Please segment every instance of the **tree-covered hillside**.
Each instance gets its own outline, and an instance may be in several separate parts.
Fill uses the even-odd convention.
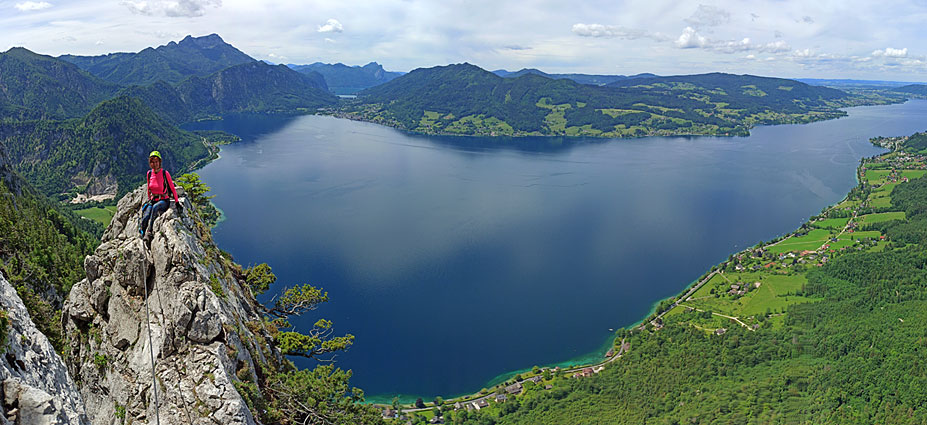
[[[23,48],[13,48],[0,54],[0,119],[56,119],[78,117],[87,113],[97,103],[108,98],[118,90],[118,86],[102,81],[73,65],[49,56],[40,55]]]
[[[615,346],[624,348],[622,356],[587,376],[555,373],[536,384],[526,381],[518,396],[478,411],[444,409],[448,424],[560,424],[564,423],[653,424],[920,424],[927,423],[927,372],[922,361],[927,355],[927,207],[927,156],[920,154],[919,137],[913,137],[894,152],[864,161],[860,168],[861,182],[843,202],[822,212],[792,234],[732,255],[729,260],[715,267],[687,294],[662,302],[642,326],[619,331]]]
[[[194,76],[174,85],[160,81],[148,86],[134,86],[123,90],[121,94],[141,99],[164,118],[174,123],[180,123],[232,113],[299,113],[314,112],[317,108],[335,105],[338,101],[337,97],[329,92],[324,80],[318,73],[299,73],[283,65],[272,65],[256,61],[230,67],[204,77]]]
[[[179,42],[173,42],[154,48],[147,48],[137,53],[115,53],[99,56],[85,56],[63,55],[58,58],[74,64],[105,80],[122,85],[147,85],[160,80],[172,83],[177,83],[191,76],[205,76],[231,66],[255,61],[254,59],[227,43],[214,33],[206,36],[198,37],[188,36]]]
[[[922,96],[927,96],[927,85],[921,84],[912,84],[891,89],[891,91],[908,94],[912,94]]]
[[[36,325],[61,352],[64,344],[62,337],[60,318],[61,303],[73,284],[82,278],[84,257],[95,249],[102,230],[96,223],[79,218],[70,211],[57,205],[38,192],[12,170],[5,151],[0,144],[0,269],[5,277],[15,286]]]
[[[632,79],[602,87],[580,84],[568,79],[552,79],[531,73],[514,78],[503,78],[468,63],[416,70],[385,84],[362,91],[356,102],[350,103],[339,112],[342,116],[377,122],[423,133],[501,135],[576,135],[610,137],[679,134],[745,135],[754,124],[807,122],[846,115],[838,107],[859,102],[853,96],[835,89],[810,86],[790,80],[725,74],[708,74],[677,81],[670,77]]]
[[[404,73],[386,71],[379,63],[372,62],[362,66],[348,66],[340,63],[328,64],[318,62],[308,65],[288,65],[293,69],[302,73],[316,72],[322,75],[329,89],[336,94],[353,94],[364,89],[390,81],[402,75]]]
[[[176,128],[159,117],[136,98],[118,97],[102,103],[83,118],[63,121],[50,121],[46,120],[0,123],[0,141],[6,145],[15,168],[41,191],[49,195],[71,192],[95,194],[109,193],[120,195],[143,181],[147,168],[147,154],[153,150],[160,150],[164,159],[164,166],[178,176],[197,162],[207,157],[209,152],[202,138]]]

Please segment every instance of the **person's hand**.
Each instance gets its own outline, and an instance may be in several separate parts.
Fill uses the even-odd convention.
[[[178,215],[182,214],[183,210],[183,207],[181,203],[177,202],[176,204],[175,202],[175,208]]]

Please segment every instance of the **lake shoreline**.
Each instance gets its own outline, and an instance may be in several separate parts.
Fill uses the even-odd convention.
[[[648,324],[655,325],[654,320],[658,320],[665,314],[678,306],[678,300],[687,293],[693,292],[709,280],[715,273],[730,261],[725,260],[716,264],[699,278],[686,285],[678,294],[654,301],[648,314],[632,324],[621,327],[603,343],[601,348],[589,354],[578,356],[566,361],[534,366],[544,370],[572,371],[601,366],[615,359],[621,354],[620,346],[622,338],[620,334],[621,330],[641,331]],[[486,393],[478,391],[456,395],[445,398],[445,403],[449,405],[455,402],[476,400],[506,386],[512,378],[519,377],[523,374],[531,375],[532,366],[500,374],[489,381],[483,388],[490,390]],[[415,399],[420,398],[428,403],[433,397],[426,397],[419,395],[378,395],[368,396],[365,403],[384,407],[390,407],[390,400],[394,397],[398,397],[400,404],[405,404],[404,411],[423,411],[414,407]],[[786,240],[786,235],[779,235],[767,241],[731,253],[730,256],[744,253],[762,246],[773,245],[779,240]],[[872,157],[862,157],[854,174],[856,181],[860,183],[859,176],[866,159],[882,157],[893,152],[891,149]],[[852,193],[848,192],[841,200],[825,207],[823,211],[828,211],[847,201]],[[591,358],[597,355],[600,360],[592,362],[579,362],[574,359]],[[676,301],[667,308],[659,309],[662,302]],[[797,229],[787,232],[787,235],[794,233]],[[613,351],[619,354],[609,356]],[[524,379],[517,382],[528,381]]]
[[[711,155],[711,151],[715,149],[713,146],[729,146],[738,152],[744,149],[737,146],[744,146],[744,144],[736,143],[726,143],[722,140],[710,136],[708,137],[684,137],[688,139],[703,141],[702,143],[689,143],[684,140],[674,141],[670,141],[668,145],[665,141],[656,144],[650,143],[639,143],[633,144],[632,151],[638,151],[641,146],[651,145],[653,148],[649,150],[664,150],[664,148],[676,149],[685,147],[686,150],[702,151],[703,150],[707,152],[706,155]],[[579,364],[578,358],[586,358],[603,359],[603,353],[614,338],[614,334],[608,334],[607,336],[601,337],[594,337],[593,339],[598,340],[601,338],[602,342],[601,344],[590,344],[599,347],[587,353],[574,356],[569,356],[566,360],[562,361],[549,363],[549,365]],[[579,151],[600,151],[603,147],[610,149],[608,146],[615,146],[628,145],[621,143],[617,144],[601,143],[593,143],[587,144],[579,143],[575,144],[571,143],[564,143],[565,147],[563,150],[559,149],[555,151],[556,157],[566,156],[570,156],[570,152]],[[649,302],[650,306],[645,310],[640,312],[636,319],[627,321],[622,320],[622,322],[629,323],[631,324],[626,327],[631,327],[642,322],[656,310],[662,300],[672,296],[671,294],[678,295],[680,291],[678,289],[669,294],[665,288],[661,289],[658,287],[655,294],[664,294],[662,295],[658,295],[656,301]],[[437,146],[431,145],[432,142],[427,138],[424,139],[420,138],[415,140],[411,140],[405,143],[413,143],[417,145],[423,144],[429,147],[434,147],[443,148],[438,150],[440,152],[445,152],[449,155],[470,155],[470,152],[476,152],[468,149],[455,152],[454,151],[460,148],[452,141],[440,141],[436,142]],[[315,133],[321,134],[315,138],[319,140],[325,140],[323,139],[318,139],[323,133],[327,135],[326,130],[332,128],[341,128],[346,127],[350,129],[351,125],[338,123],[339,120],[311,120],[313,124],[306,128],[312,129],[314,135]],[[391,129],[389,129],[397,132],[387,131],[376,131],[374,127],[378,128],[382,126],[376,125],[378,126],[366,127],[357,127],[358,133],[347,134],[348,137],[352,138],[356,138],[358,134],[376,134],[378,138],[377,140],[383,140],[384,137],[395,137],[391,134],[406,133]],[[518,368],[516,369],[511,369],[507,372],[490,377],[487,381],[483,381],[483,385],[489,385],[497,381],[509,379],[514,375],[526,370],[522,368]],[[220,204],[222,204],[224,209],[233,215],[229,218],[235,221],[235,217],[234,216],[239,214],[238,208],[232,206],[231,210],[226,207],[227,203],[222,201],[228,198],[226,195],[222,195],[218,200]],[[382,393],[378,391],[376,395],[368,397],[369,400],[374,401],[378,399],[382,400],[382,397],[387,396],[387,393]],[[321,278],[313,276],[319,276],[317,273],[311,273],[307,274],[303,273],[302,275],[309,276],[313,279],[321,279],[322,282],[327,282],[323,275]],[[246,254],[239,254],[241,249],[236,249],[232,252],[237,256],[242,255],[243,260],[248,261],[250,257]],[[748,145],[764,145],[763,141],[770,142],[773,140],[767,140],[769,136],[764,136],[759,141],[758,139],[759,144],[755,143],[745,144]],[[517,152],[521,151],[521,147],[513,147],[511,148],[502,146],[503,151],[511,150]],[[482,155],[478,158],[493,158],[497,157],[502,158],[509,157],[506,155],[499,156],[495,155]],[[723,260],[726,255],[717,255],[717,258],[711,264],[717,264],[719,260]],[[494,141],[499,139],[492,138],[494,139],[487,139],[485,143],[488,146],[492,146]],[[260,147],[253,147],[254,150],[264,150],[269,149],[269,145],[265,145]],[[803,217],[808,217],[808,215],[818,211],[817,207],[813,208],[814,212],[809,211],[804,213]],[[266,255],[271,255],[270,257],[265,257],[269,262],[274,261],[276,257],[268,253],[263,254]],[[358,364],[350,361],[350,358],[347,363],[343,363],[348,367],[358,365]],[[245,157],[250,161],[257,157],[253,154],[249,154]],[[348,330],[358,329],[357,325],[346,325]],[[233,162],[229,164],[236,163],[235,154],[231,154],[232,157],[227,160]],[[829,201],[827,205],[831,205],[835,202],[839,202],[839,200],[828,198]],[[728,254],[732,252],[739,252],[738,248],[733,248],[726,251]],[[843,163],[848,164],[851,158],[842,159],[842,156],[840,162]],[[772,234],[782,234],[788,231],[781,229]],[[367,388],[364,382],[357,382],[361,388]],[[761,127],[776,128],[781,128],[781,125],[777,125],[773,126],[763,126]],[[590,142],[601,140],[606,143],[608,139],[591,139]],[[566,137],[563,139],[572,139],[579,140],[583,138]],[[543,166],[546,168],[554,167],[554,164],[548,164]],[[486,153],[491,153],[496,152],[496,149],[489,148],[491,149]],[[355,371],[360,377],[363,372],[355,369]],[[754,241],[760,238],[755,238],[755,236],[747,236]],[[692,283],[691,281],[682,288],[688,288]],[[450,393],[442,390],[437,394],[445,394]],[[288,134],[292,132],[293,125],[286,125],[291,130]],[[797,129],[807,127],[805,126],[793,126]],[[466,146],[469,144],[462,141],[461,146]],[[380,150],[387,145],[378,145]],[[445,144],[452,149],[443,149]],[[248,199],[248,194],[243,194],[244,199]],[[796,131],[794,130],[786,130],[790,134]],[[544,158],[550,155],[546,154],[538,158]],[[860,156],[867,156],[870,154],[864,154],[860,153]],[[368,145],[364,145],[365,150],[369,149]],[[602,327],[603,333],[605,328],[610,327],[606,325],[607,326]],[[840,125],[839,128],[844,128],[846,125]],[[456,379],[445,382],[456,382]],[[789,227],[791,229],[795,229],[794,225]],[[409,151],[412,152],[426,152],[424,151]],[[869,110],[869,108],[859,108],[865,110]],[[465,139],[456,137],[451,139]],[[767,130],[760,133],[769,133]],[[237,186],[233,185],[233,187],[241,187],[240,184]],[[207,179],[210,183],[214,180]],[[834,126],[830,126],[826,128],[834,128]],[[854,163],[858,162],[858,157],[856,157],[856,161]],[[479,159],[482,161],[488,161],[485,159]],[[227,238],[227,235],[219,238]],[[227,229],[235,228],[234,227],[227,227]],[[341,146],[337,144],[332,145],[333,146]],[[583,332],[583,334],[587,334],[590,332]],[[464,136],[466,137],[473,138],[472,136]],[[858,142],[854,142],[855,147]],[[483,149],[476,150],[482,152]],[[362,350],[366,352],[366,347]],[[297,119],[296,123],[301,122]],[[782,132],[776,132],[777,135]],[[636,308],[632,311],[638,311]],[[414,363],[408,363],[410,366]],[[841,122],[844,120],[836,120]],[[295,127],[299,127],[299,125],[295,125]],[[791,126],[783,126],[787,128]],[[318,132],[322,130],[322,134]],[[802,131],[802,135],[806,132]],[[858,146],[855,150],[859,150]],[[342,359],[342,363],[346,360]],[[384,385],[380,385],[381,389]],[[853,180],[856,180],[855,175]],[[620,322],[612,322],[615,323],[622,323]],[[406,396],[410,398],[413,396]],[[246,143],[248,146],[250,143]],[[571,342],[570,346],[573,346]],[[235,150],[229,151],[234,152]],[[871,115],[867,113],[866,115]],[[531,145],[536,145],[532,143]],[[826,160],[826,158],[821,159]],[[756,232],[751,232],[755,234]]]

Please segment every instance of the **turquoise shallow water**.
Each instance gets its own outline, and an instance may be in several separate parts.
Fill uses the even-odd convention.
[[[315,116],[293,118],[231,117],[221,122],[199,123],[196,128],[218,128],[238,133],[245,141],[222,148],[222,157],[200,171],[227,217],[213,232],[219,245],[243,264],[269,262],[284,285],[309,282],[325,288],[333,300],[295,323],[309,325],[322,316],[333,320],[337,331],[356,335],[355,347],[337,357],[338,366],[355,371],[352,382],[376,398],[450,396],[473,392],[512,371],[601,356],[613,329],[629,325],[649,314],[655,301],[678,293],[711,266],[744,247],[788,232],[824,207],[840,200],[855,183],[854,171],[859,159],[882,151],[868,143],[869,136],[909,134],[927,127],[927,101],[912,101],[905,104],[851,109],[848,118],[811,124],[759,127],[747,138],[686,137],[615,140],[544,138],[502,139],[415,136],[372,124]]]

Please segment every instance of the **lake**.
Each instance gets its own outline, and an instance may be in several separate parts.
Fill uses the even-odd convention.
[[[259,299],[267,302],[281,286],[308,282],[328,290],[331,301],[293,323],[309,327],[320,317],[331,319],[337,332],[356,335],[354,347],[336,358],[338,366],[355,371],[351,383],[365,390],[369,399],[451,396],[474,392],[514,370],[601,357],[615,329],[640,321],[660,299],[675,295],[712,266],[745,247],[787,233],[830,204],[838,203],[854,184],[858,159],[884,152],[867,141],[872,136],[899,136],[925,130],[927,101],[912,101],[898,105],[850,108],[848,117],[813,124],[758,127],[746,138],[694,137],[658,137],[614,140],[549,138],[505,139],[419,136],[372,124],[320,116],[289,118],[239,116],[188,127],[226,130],[242,136],[242,142],[222,147],[221,158],[199,171],[227,218],[213,230],[217,243],[243,265],[269,262],[279,279],[277,286]],[[312,366],[309,360],[295,359],[300,366]]]

